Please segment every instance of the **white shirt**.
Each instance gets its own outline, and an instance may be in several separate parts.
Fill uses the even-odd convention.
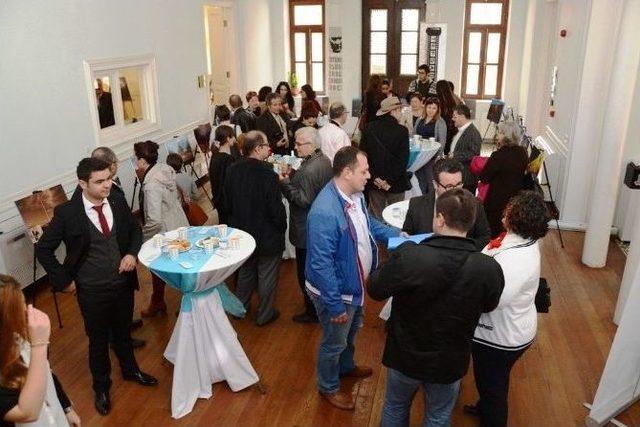
[[[457,133],[454,137],[452,141],[449,153],[452,156],[455,150],[455,148],[459,139],[464,132],[472,123],[471,119],[464,125],[459,128]]]
[[[321,150],[330,160],[332,164],[335,155],[339,149],[351,145],[351,142],[347,133],[341,127],[336,125],[335,123],[330,122],[318,130],[321,138]]]
[[[362,194],[358,193],[349,197],[336,186],[340,195],[347,202],[349,206],[347,210],[350,218],[354,226],[356,233],[358,252],[358,256],[363,270],[364,280],[368,278],[372,266],[373,258],[372,249],[368,225],[367,219],[362,207]]]
[[[98,212],[93,208],[94,204],[87,199],[83,192],[82,198],[86,214],[92,224],[96,227],[98,231],[102,233],[102,228],[100,224]],[[103,209],[102,210],[104,215],[111,231],[113,228],[113,213],[109,204],[106,198],[102,202]]]

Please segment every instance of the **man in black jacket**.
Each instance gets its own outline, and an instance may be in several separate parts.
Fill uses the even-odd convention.
[[[382,362],[388,369],[385,403],[382,418],[382,425],[408,425],[410,408],[413,397],[420,386],[424,387],[429,407],[424,409],[428,425],[449,425],[449,419],[457,398],[461,380],[469,365],[471,340],[481,313],[492,311],[498,304],[504,285],[504,278],[500,265],[491,257],[477,252],[473,241],[465,237],[475,220],[476,201],[469,191],[457,188],[448,191],[438,197],[433,225],[435,236],[418,244],[406,243],[391,254],[389,260],[371,276],[368,291],[372,299],[381,300],[394,296],[388,326],[388,333]]]
[[[119,360],[123,378],[146,386],[157,385],[157,379],[140,371],[134,356],[130,333],[134,290],[137,286],[136,257],[142,243],[142,233],[123,197],[109,197],[112,185],[109,164],[99,159],[85,158],[78,164],[77,173],[82,192],[74,194],[71,200],[57,207],[54,212],[54,216],[38,244],[36,251],[38,259],[48,274],[55,290],[76,293],[89,341],[89,360],[95,394],[95,406],[100,414],[105,415],[110,411],[109,389],[111,385],[110,374],[111,368],[108,343],[109,333],[113,332],[114,348]],[[61,243],[65,243],[66,257],[62,265],[54,253]]]
[[[463,174],[464,188],[475,194],[478,179],[470,172],[470,167],[473,157],[479,156],[481,152],[482,140],[480,133],[471,120],[471,113],[468,106],[462,104],[455,107],[452,116],[453,123],[458,130],[451,143],[450,152],[450,156],[460,162],[463,166]]]
[[[256,119],[256,129],[263,132],[267,136],[268,142],[273,153],[282,155],[289,154],[289,144],[286,121],[280,115],[282,111],[282,99],[277,93],[270,93],[265,100],[268,109]]]
[[[402,230],[411,235],[433,232],[433,221],[436,199],[446,191],[455,188],[463,188],[462,166],[456,159],[443,158],[435,162],[433,172],[434,176],[433,185],[435,191],[421,196],[410,198],[409,206]],[[482,250],[488,243],[491,237],[491,230],[481,201],[476,198],[476,213],[475,222],[466,236],[474,241],[478,251]]]
[[[232,94],[229,98],[229,103],[232,109],[231,123],[240,126],[242,133],[245,133],[256,129],[256,118],[254,114],[248,110],[243,108],[242,98],[236,94]]]
[[[366,153],[368,158],[371,176],[366,187],[369,200],[369,210],[377,219],[382,219],[382,212],[387,205],[404,200],[404,192],[411,188],[407,173],[409,154],[409,138],[408,129],[399,123],[402,117],[400,100],[395,96],[384,99],[381,103],[381,107],[377,113],[379,119],[368,124],[363,132],[360,149]]]
[[[284,238],[286,230],[286,215],[278,181],[278,177],[269,164],[264,161],[269,155],[269,144],[263,132],[250,130],[246,135],[243,147],[244,158],[229,167],[225,178],[224,191],[225,205],[228,212],[228,225],[247,231],[256,240],[256,249],[251,257],[239,268],[236,294],[248,310],[253,291],[257,287],[260,301],[255,323],[261,327],[279,318],[279,311],[274,308],[275,295],[281,258],[285,243]]]

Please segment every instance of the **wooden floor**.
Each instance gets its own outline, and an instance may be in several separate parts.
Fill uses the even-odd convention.
[[[64,329],[53,328],[50,358],[53,368],[65,386],[86,426],[162,426],[166,425],[187,426],[379,426],[385,391],[385,370],[380,362],[384,341],[383,322],[377,316],[382,305],[367,298],[365,324],[357,338],[356,356],[358,363],[372,366],[375,375],[359,383],[345,383],[342,388],[353,391],[357,403],[355,411],[347,412],[335,409],[320,399],[316,389],[314,370],[320,331],[318,325],[300,325],[289,320],[302,306],[295,275],[295,261],[283,261],[276,303],[282,314],[276,322],[263,328],[256,327],[251,320],[233,321],[245,350],[268,390],[264,396],[255,387],[233,394],[225,383],[214,385],[212,399],[198,401],[192,413],[178,421],[170,418],[170,398],[172,366],[161,357],[176,319],[174,315],[179,303],[179,294],[168,288],[169,315],[149,320],[134,335],[147,341],[147,346],[136,352],[140,367],[158,378],[161,384],[156,388],[146,388],[121,381],[115,355],[113,361],[112,413],[106,417],[99,416],[94,409],[87,355],[87,342],[75,298],[69,295],[60,296]],[[612,243],[606,268],[596,270],[585,267],[579,261],[583,239],[582,233],[563,232],[566,248],[560,249],[557,233],[553,232],[543,242],[543,273],[552,288],[552,313],[540,315],[538,339],[513,370],[510,397],[510,426],[581,426],[588,411],[581,404],[592,400],[616,329],[611,321],[625,259],[618,247]],[[464,378],[462,391],[453,415],[453,426],[476,426],[478,421],[462,413],[462,405],[474,402],[477,396],[471,374]],[[139,271],[143,287],[136,297],[136,314],[145,304],[150,294],[150,276],[143,267]],[[40,291],[37,304],[54,318],[53,301],[50,292]],[[629,425],[640,425],[640,408],[636,405],[618,418]],[[422,417],[422,401],[420,395],[413,404],[412,425],[418,425]]]

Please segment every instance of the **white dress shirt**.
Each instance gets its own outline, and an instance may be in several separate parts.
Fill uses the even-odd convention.
[[[449,153],[452,156],[455,150],[455,148],[459,139],[464,132],[472,123],[471,119],[464,125],[459,128],[457,133],[454,137],[452,141]]]
[[[324,126],[320,128],[319,132],[321,139],[321,151],[328,157],[332,164],[335,155],[339,149],[351,145],[350,138],[343,128],[330,121]]]
[[[357,193],[349,197],[338,188],[339,193],[348,204],[348,213],[356,232],[358,251],[358,255],[363,272],[364,280],[368,278],[372,266],[373,258],[372,249],[367,219],[362,207],[362,193]]]
[[[98,212],[92,208],[97,205],[95,205],[87,199],[83,191],[82,198],[86,215],[94,226],[96,227],[98,231],[102,233],[102,228],[100,224]],[[106,219],[110,230],[114,229],[113,228],[113,213],[109,204],[106,198],[101,203],[103,207],[102,211]]]

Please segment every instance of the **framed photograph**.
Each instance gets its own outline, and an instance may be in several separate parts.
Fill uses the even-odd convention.
[[[15,201],[16,206],[27,229],[27,233],[32,242],[36,243],[42,235],[42,228],[48,224],[52,220],[55,207],[67,201],[67,197],[63,189],[62,185],[57,185],[48,189],[40,191],[34,191],[31,195]]]

